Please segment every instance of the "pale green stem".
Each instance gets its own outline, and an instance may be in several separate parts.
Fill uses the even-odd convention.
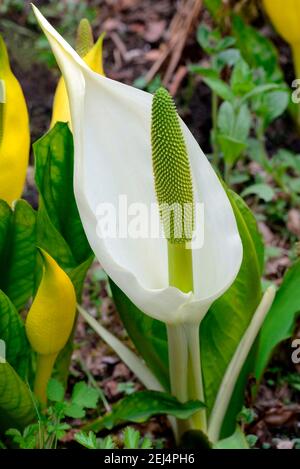
[[[80,314],[95,331],[115,352],[144,385],[148,389],[161,391],[165,390],[163,388],[154,375],[140,358],[126,346],[116,337],[107,330],[94,318],[77,303],[77,308]]]
[[[211,441],[214,443],[218,441],[223,421],[235,387],[238,378],[242,368],[267,314],[273,302],[275,295],[275,289],[272,285],[266,291],[251,321],[234,354],[232,359],[227,368],[220,387],[210,416],[208,430],[208,435]]]
[[[168,339],[169,363],[169,369],[172,394],[181,402],[193,399],[204,401],[204,396],[202,378],[200,355],[199,332],[199,324],[192,324],[180,323],[176,324],[167,325]],[[169,279],[170,285],[175,287],[186,293],[193,291],[193,281],[192,250],[186,248],[186,244],[173,244],[169,242],[168,247]],[[183,421],[178,421],[178,430],[179,436],[189,429],[200,429],[206,432],[206,415],[205,411],[201,410],[190,419]]]
[[[188,346],[188,374],[190,378],[188,394],[190,399],[200,400],[203,403],[205,400],[203,382],[200,351],[199,328],[199,324],[188,324],[185,326]],[[194,428],[199,429],[206,433],[207,431],[207,426],[206,409],[202,409],[191,417]]]
[[[51,376],[55,361],[57,357],[57,353],[53,354],[46,355],[38,354],[37,357],[37,365],[35,377],[34,388],[34,392],[36,396],[41,403],[41,404],[46,405],[47,403],[47,388],[48,382]]]
[[[179,401],[185,403],[188,399],[187,375],[188,365],[188,352],[186,336],[183,324],[179,324],[177,325],[167,325],[168,346],[169,358],[169,369],[171,392]],[[191,428],[189,420],[178,420],[174,431],[177,442],[185,432]]]
[[[168,242],[168,256],[169,278],[169,285],[177,288],[186,293],[193,291],[193,278],[192,255],[192,250],[186,248],[186,243],[174,243]]]

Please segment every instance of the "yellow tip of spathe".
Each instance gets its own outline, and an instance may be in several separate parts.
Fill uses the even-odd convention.
[[[26,319],[25,325],[27,336],[32,347],[38,354],[44,355],[57,354],[66,344],[70,336],[74,324],[76,309],[76,297],[73,285],[69,277],[50,255],[40,248],[41,254],[43,258],[43,273],[41,281],[35,297]]]

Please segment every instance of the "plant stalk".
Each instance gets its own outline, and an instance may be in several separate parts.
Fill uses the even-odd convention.
[[[48,382],[51,376],[55,361],[57,357],[57,354],[51,354],[47,355],[37,354],[37,365],[34,386],[34,392],[36,396],[43,406],[47,404],[47,388]]]

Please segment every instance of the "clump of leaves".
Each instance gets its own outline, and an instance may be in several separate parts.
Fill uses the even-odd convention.
[[[142,437],[139,431],[131,427],[126,427],[122,433],[122,437],[123,443],[120,443],[117,441],[110,435],[104,438],[97,438],[93,430],[88,433],[81,431],[75,434],[74,439],[80,444],[85,447],[89,449],[149,449],[153,448],[151,440],[147,437]]]
[[[84,382],[78,382],[74,386],[70,400],[65,400],[64,395],[64,387],[58,380],[50,379],[48,386],[47,393],[50,404],[46,411],[42,413],[38,412],[38,422],[28,425],[21,433],[18,429],[12,428],[6,431],[6,435],[11,439],[13,445],[23,449],[44,448],[49,449],[53,449],[57,448],[58,441],[62,439],[71,427],[66,421],[67,417],[81,419],[85,417],[87,409],[97,409],[98,400],[101,396],[101,391],[95,388],[90,387]]]
[[[233,35],[223,37],[219,28],[212,30],[205,24],[200,25],[197,32],[197,40],[201,47],[210,57],[210,68],[199,65],[190,66],[191,71],[200,75],[212,92],[212,125],[211,139],[214,163],[218,168],[221,157],[223,158],[225,179],[230,183],[231,169],[242,156],[249,156],[249,141],[251,133],[255,133],[257,142],[263,147],[264,134],[269,125],[286,110],[289,102],[289,91],[283,80],[282,75],[277,63],[277,57],[271,43],[252,28],[245,25],[240,17],[235,17],[233,23]],[[254,52],[249,51],[244,44],[245,30],[247,34],[247,41],[252,43]],[[268,167],[270,173],[272,168]]]

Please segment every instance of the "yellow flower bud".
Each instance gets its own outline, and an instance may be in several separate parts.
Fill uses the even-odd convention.
[[[278,32],[288,43],[292,45],[300,42],[300,17],[299,0],[263,0],[264,6],[274,26]]]
[[[68,122],[71,129],[71,119],[68,98],[67,92],[65,84],[64,79],[61,77],[58,83],[54,97],[52,117],[50,127],[51,129],[57,121],[64,122]],[[101,75],[104,75],[103,66],[102,53],[104,34],[102,34],[97,41],[88,52],[84,55],[83,59],[90,68],[95,72]],[[80,48],[81,52],[82,51],[86,50],[81,43]]]
[[[27,316],[25,326],[28,339],[34,351],[38,353],[35,386],[35,393],[42,402],[46,402],[46,388],[57,356],[66,344],[70,336],[74,324],[76,309],[76,297],[73,285],[67,274],[63,271],[50,255],[41,250],[44,263],[43,276],[36,295]]]
[[[21,197],[24,185],[29,156],[30,141],[29,120],[27,108],[25,100],[20,84],[14,75],[11,70],[6,47],[2,37],[0,35],[0,78],[1,82],[0,125],[0,199],[4,199],[7,203],[11,205],[13,201]]]

